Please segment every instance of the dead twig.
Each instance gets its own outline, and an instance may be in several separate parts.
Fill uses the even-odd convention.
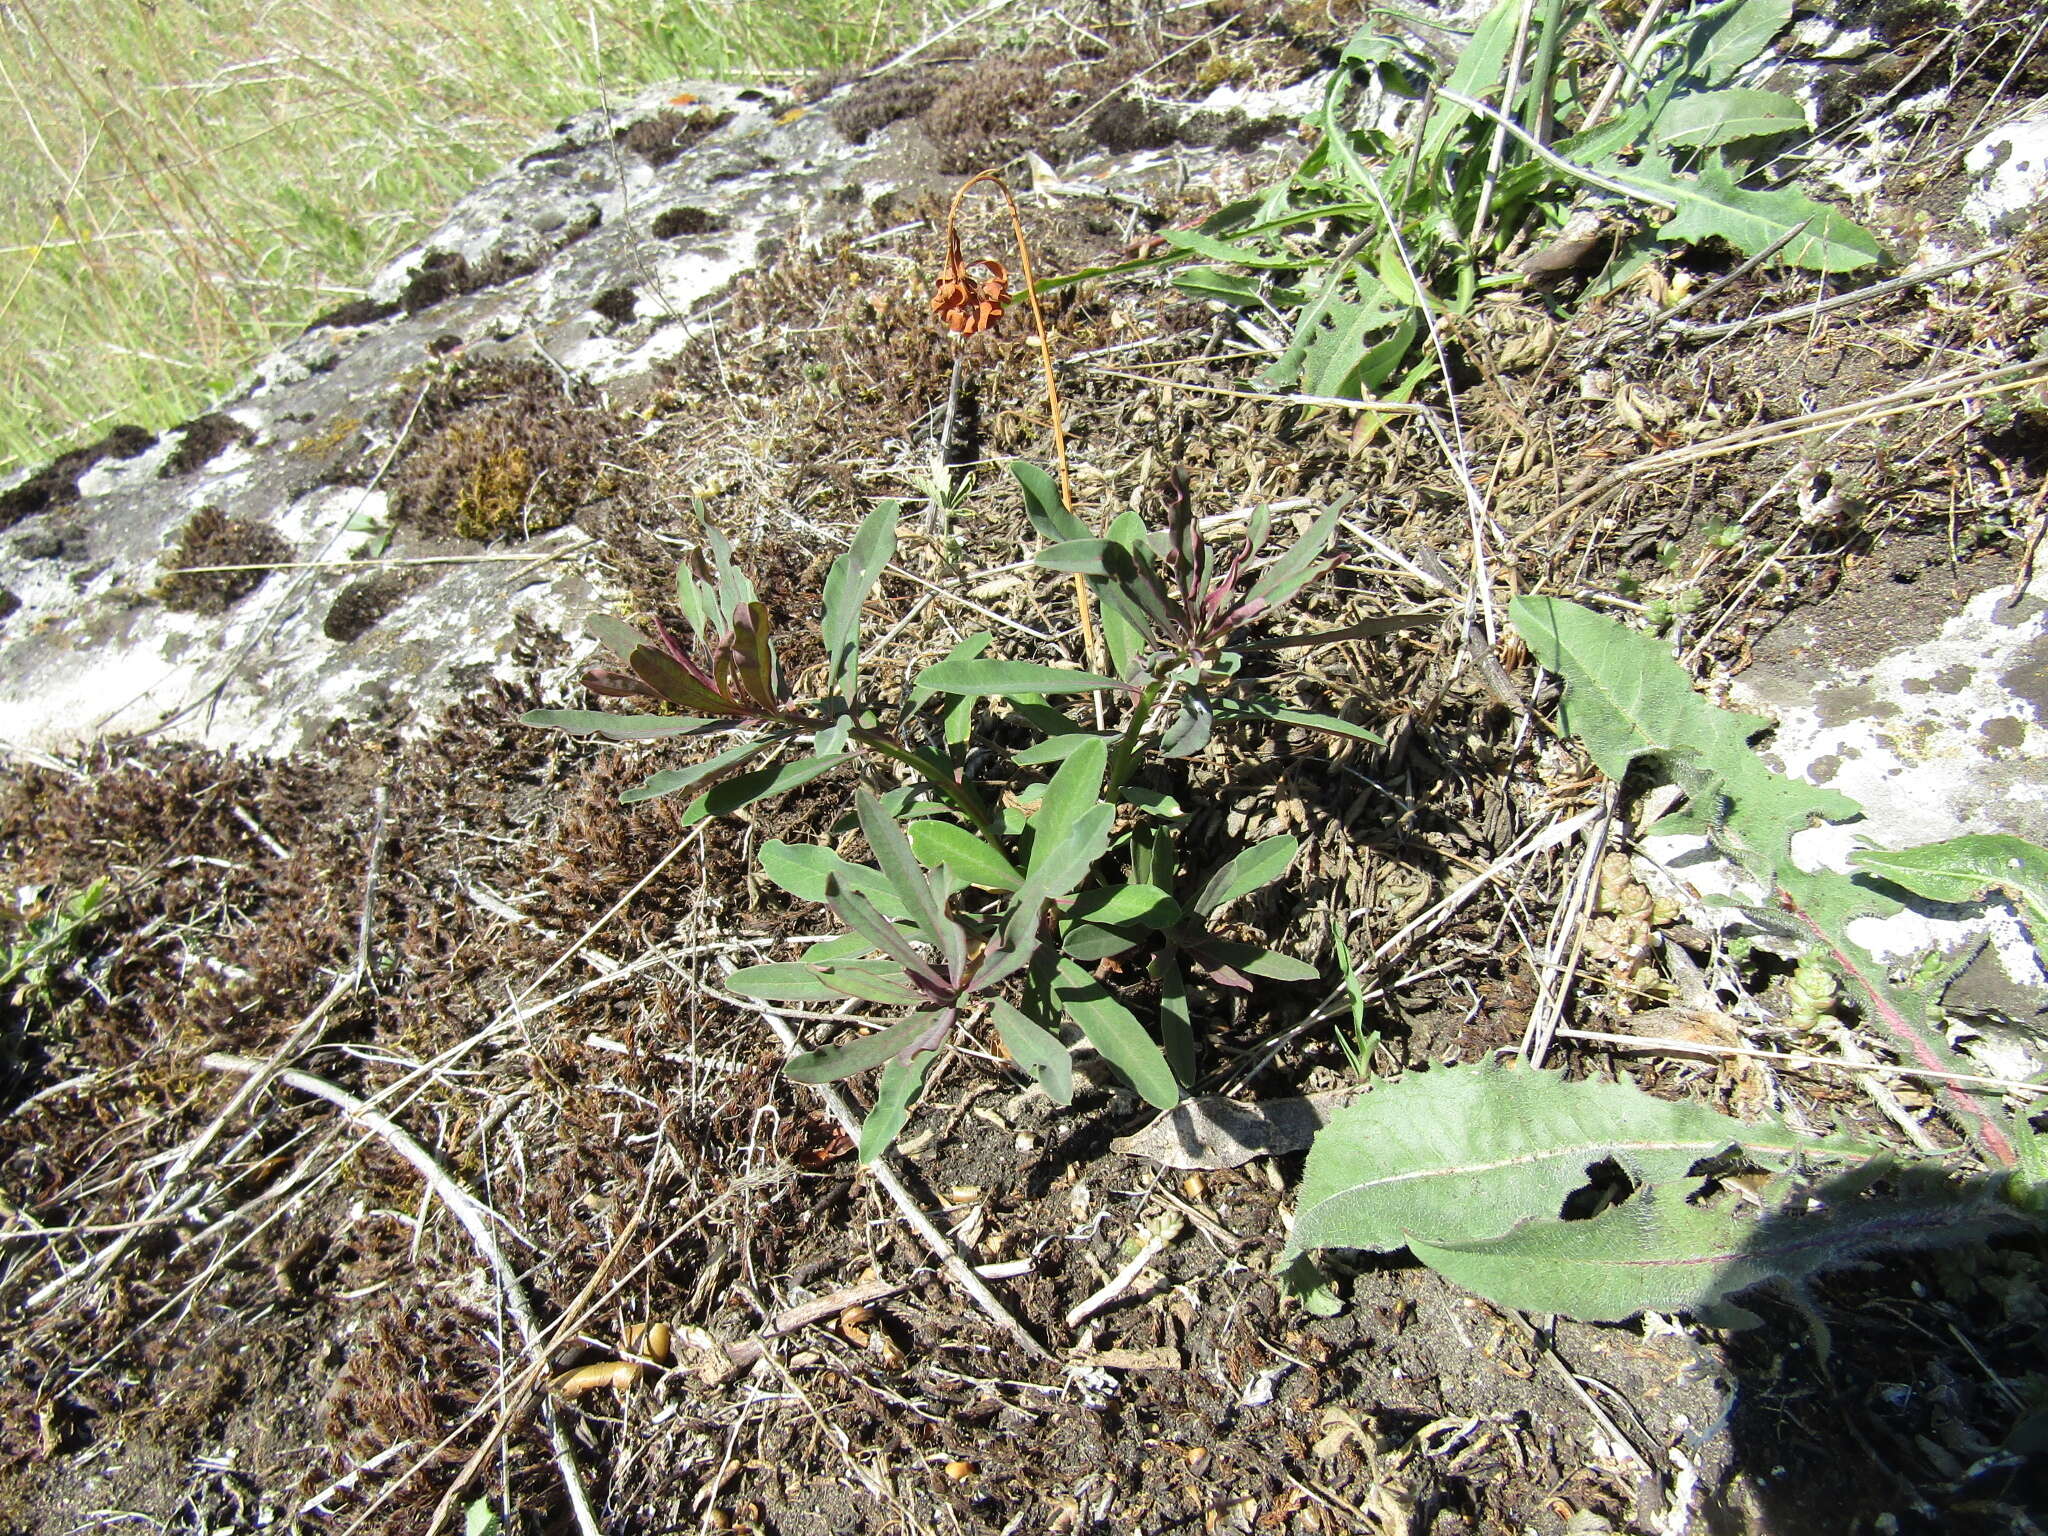
[[[1794,322],[1853,306],[1932,281],[2009,254],[2011,245],[1999,245],[1982,250],[1972,255],[1875,283],[1846,293],[1768,313],[1756,314],[1732,321],[1709,324],[1681,323],[1672,318],[1684,308],[1690,308],[1703,294],[1657,318],[1657,325],[1668,325],[1685,339],[1700,340],[1729,338],[1751,329]]]
[[[869,1170],[903,1217],[939,1261],[947,1276],[970,1298],[991,1321],[1036,1359],[1053,1360],[1052,1353],[1024,1328],[928,1216],[889,1166],[892,1154],[885,1152]],[[839,1092],[828,1084],[811,1085],[841,1129],[857,1141],[861,1124]],[[754,1007],[787,1053],[793,1056],[802,1049],[787,1022],[766,1007]]]
[[[505,1219],[489,1211],[439,1166],[431,1153],[405,1130],[360,1099],[324,1079],[301,1071],[278,1068],[274,1059],[268,1063],[218,1052],[201,1058],[201,1065],[211,1071],[247,1074],[252,1081],[267,1076],[335,1106],[410,1164],[460,1223],[493,1271],[508,1308],[531,1353],[545,1361],[546,1335],[534,1315],[517,1270],[503,1250],[492,1228],[492,1219]],[[542,1406],[566,1492],[582,1536],[601,1536],[574,1453],[549,1403]]]

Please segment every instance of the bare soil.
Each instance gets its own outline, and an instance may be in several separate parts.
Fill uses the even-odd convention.
[[[616,803],[672,750],[594,746],[517,725],[559,672],[561,643],[535,635],[523,682],[490,682],[427,739],[340,735],[320,754],[271,763],[138,742],[0,777],[0,877],[58,893],[109,877],[115,901],[51,996],[8,1003],[0,1082],[0,1527],[56,1533],[127,1521],[166,1531],[422,1531],[466,1468],[448,1527],[480,1499],[522,1532],[572,1530],[547,1423],[559,1425],[606,1532],[1535,1532],[2007,1532],[2048,1517],[2029,1471],[2048,1383],[2038,1245],[1888,1260],[1754,1303],[1765,1323],[1740,1335],[1661,1318],[1608,1328],[1503,1312],[1401,1258],[1343,1268],[1344,1312],[1318,1320],[1283,1302],[1272,1282],[1300,1157],[1184,1176],[1110,1150],[1149,1115],[1105,1072],[1059,1113],[991,1055],[952,1055],[902,1141],[901,1176],[976,1264],[1027,1264],[994,1286],[1044,1352],[1024,1350],[951,1284],[722,976],[821,921],[755,873],[763,839],[833,837],[848,786],[828,778],[746,817],[683,828],[674,802]],[[1996,415],[1970,403],[1636,477],[1593,502],[1582,490],[1663,450],[1607,408],[1621,381],[1665,396],[1702,435],[1881,395],[1944,365],[1950,346],[1998,355],[1986,321],[1918,291],[1875,310],[1694,347],[1623,325],[1624,303],[1580,315],[1535,372],[1500,375],[1480,337],[1463,350],[1465,451],[1498,522],[1492,591],[1702,592],[1703,666],[1725,676],[1814,618],[1824,660],[1856,662],[2014,572],[2048,456],[2048,404]],[[806,635],[836,543],[877,495],[906,495],[938,435],[954,354],[905,279],[937,267],[936,205],[892,239],[782,257],[740,283],[601,495],[561,488],[638,610],[665,613],[695,494],[743,545],[797,674],[823,661]],[[1333,913],[1365,954],[1536,826],[1600,792],[1590,768],[1559,775],[1518,706],[1538,679],[1510,645],[1482,670],[1453,623],[1322,648],[1278,677],[1305,704],[1372,724],[1386,746],[1244,732],[1159,783],[1199,809],[1192,844],[1225,850],[1286,830],[1304,843],[1296,875],[1234,915],[1250,937],[1328,963]],[[1051,313],[1059,356],[1144,340],[1156,385],[1069,367],[1066,424],[1086,505],[1153,509],[1165,466],[1185,465],[1204,510],[1344,495],[1408,570],[1350,540],[1345,565],[1302,606],[1302,630],[1445,605],[1413,568],[1473,579],[1465,500],[1433,440],[1402,420],[1362,441],[1349,420],[1252,399],[1210,310],[1139,281],[1070,290]],[[987,621],[958,600],[1040,627],[1063,577],[1007,573],[1029,534],[1000,459],[1051,457],[1034,356],[1017,328],[967,349],[973,491],[940,527],[913,531],[871,610],[882,690]],[[166,1163],[240,1085],[208,1055],[271,1055],[353,962],[361,929],[368,966],[299,1067],[380,1105],[487,1207],[553,1342],[544,1374],[618,1357],[629,1326],[666,1323],[677,1356],[627,1389],[539,1393],[473,1240],[378,1136],[285,1084],[267,1089],[165,1209],[152,1202]],[[1537,992],[1530,952],[1569,871],[1561,853],[1413,937],[1371,976],[1383,1074],[1513,1049]],[[977,165],[1023,125],[1050,135],[1128,59],[1094,60],[1079,89],[992,54],[902,98],[861,97],[856,124],[936,112],[937,156]],[[1343,1080],[1333,1037],[1294,1033],[1310,988],[1202,1002],[1203,1088],[1268,1099]],[[1572,1048],[1565,1065],[1720,1104],[1794,1102],[1814,1125],[1897,1133],[1844,1075]],[[1279,81],[1327,56],[1347,17],[1215,4],[1215,39],[1148,83],[1190,95],[1212,59]],[[1186,223],[1231,190],[1196,186],[1153,214],[1067,201],[1025,215],[1046,271],[1114,261],[1163,217]],[[595,462],[619,417],[560,393],[518,419],[530,453],[566,466]],[[1165,1215],[1185,1227],[1126,1293],[1079,1327],[1065,1321]],[[1812,285],[1787,278],[1733,291],[1700,321],[1803,301]],[[1802,517],[1795,486],[1823,473],[1856,487],[1839,517]],[[477,471],[468,438],[417,465],[422,485]],[[778,1333],[788,1308],[894,1286]],[[1592,1019],[1626,1006],[1596,982],[1575,1005]],[[758,1341],[760,1363],[729,1371],[716,1350]],[[453,424],[511,394],[444,401]]]

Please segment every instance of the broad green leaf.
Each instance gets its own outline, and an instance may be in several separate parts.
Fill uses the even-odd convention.
[[[897,891],[911,922],[925,940],[939,950],[956,977],[965,960],[964,941],[959,929],[945,913],[944,905],[927,879],[904,832],[871,792],[860,790],[855,797],[856,812],[862,832],[879,867]]]
[[[1031,866],[1037,866],[1042,852],[1049,854],[1061,848],[1084,812],[1102,803],[1102,786],[1107,764],[1107,744],[1101,737],[1085,736],[1055,772],[1039,797],[1037,808],[1031,819],[1032,843]]]
[[[927,1070],[938,1053],[933,1050],[922,1050],[905,1059],[900,1057],[888,1061],[877,1087],[875,1103],[862,1124],[858,1147],[858,1161],[864,1165],[872,1164],[892,1144],[908,1117],[909,1110],[921,1091]]]
[[[1083,671],[1029,662],[974,659],[940,661],[923,670],[914,681],[917,687],[939,693],[970,696],[1044,695],[1096,691],[1121,687],[1119,680]]]
[[[1930,1168],[1908,1166],[1893,1173],[1894,1190],[1870,1192],[1872,1168],[1855,1169],[1813,1187],[1781,1177],[1765,1188],[1763,1215],[1753,1216],[1739,1206],[1693,1203],[1675,1189],[1645,1189],[1586,1221],[1531,1218],[1496,1239],[1437,1242],[1418,1236],[1409,1245],[1418,1258],[1456,1282],[1507,1306],[1594,1321],[1619,1321],[1646,1310],[1692,1312],[1720,1326],[1741,1326],[1756,1320],[1726,1299],[1766,1280],[1800,1284],[1817,1274],[1886,1250],[1979,1244],[2002,1233],[2039,1227],[2005,1198],[2002,1176],[1957,1182]]]
[[[620,794],[620,804],[631,804],[683,791],[708,778],[736,767],[765,751],[773,743],[760,739],[750,739],[739,743],[703,762],[686,768],[661,771],[639,785]]]
[[[796,1081],[808,1083],[832,1082],[882,1065],[906,1049],[916,1047],[939,1023],[937,1015],[914,1014],[884,1029],[849,1041],[842,1041],[797,1055],[785,1067],[785,1074]]]
[[[1299,841],[1290,835],[1281,835],[1263,841],[1241,852],[1208,874],[1188,908],[1198,916],[1208,917],[1230,902],[1279,878],[1293,861],[1299,850]]]
[[[883,501],[861,524],[847,550],[833,561],[824,586],[821,634],[827,661],[827,692],[851,702],[857,691],[859,634],[862,608],[883,568],[895,553],[901,508],[897,501]]]
[[[1127,952],[1139,943],[1143,933],[1135,928],[1110,927],[1088,922],[1063,923],[1060,932],[1060,947],[1062,952],[1074,960],[1087,963]]]
[[[1084,891],[1066,908],[1065,916],[1072,920],[1108,924],[1130,923],[1154,930],[1171,927],[1182,920],[1181,906],[1166,891],[1150,885],[1134,883]]]
[[[1040,538],[1050,544],[1089,536],[1089,528],[1065,506],[1056,479],[1041,467],[1021,459],[1011,461],[1007,467],[1025,495],[1027,517]]]
[[[1070,1053],[1057,1037],[1009,1003],[999,998],[992,1001],[992,1018],[1005,1048],[1016,1065],[1030,1076],[1054,1103],[1064,1106],[1072,1102],[1072,1062]]]
[[[1075,539],[1053,545],[1039,552],[1034,558],[1034,564],[1043,569],[1064,572],[1076,572],[1092,576],[1108,576],[1112,570],[1109,561],[1122,558],[1124,553],[1118,544],[1106,539]]]
[[[701,729],[716,722],[701,718],[644,714],[615,714],[602,711],[540,709],[527,711],[519,717],[523,725],[560,730],[574,736],[597,735],[621,742],[653,740],[676,736]]]
[[[1020,885],[1024,876],[984,839],[952,822],[926,818],[912,824],[908,836],[917,857],[928,869],[944,864],[970,883],[989,890],[1013,891]]]
[[[628,667],[643,682],[654,689],[667,701],[709,715],[731,715],[734,707],[701,682],[664,651],[642,643],[628,657]]]
[[[1804,112],[1797,101],[1780,93],[1756,89],[1732,88],[1681,96],[1673,100],[1657,118],[1653,130],[1657,143],[1697,148],[1711,147],[1753,137],[1803,130],[1806,126]]]
[[[842,886],[858,891],[892,919],[907,920],[907,911],[898,892],[878,870],[851,863],[821,844],[770,841],[762,846],[757,857],[764,874],[779,887],[800,900],[825,905],[829,882],[836,878]]]
[[[776,767],[743,774],[706,792],[690,804],[680,819],[681,826],[688,826],[707,817],[729,815],[759,800],[797,788],[853,760],[855,753],[801,759]]]
[[[1062,763],[1090,739],[1100,740],[1089,733],[1076,730],[1055,736],[1013,754],[1012,761],[1019,766],[1041,766],[1047,763]]]
[[[1883,251],[1868,233],[1836,211],[1792,189],[1756,190],[1740,187],[1726,164],[1716,155],[1691,176],[1675,172],[1667,160],[1648,155],[1632,168],[1610,163],[1599,167],[1603,174],[1652,200],[1675,208],[1675,215],[1656,232],[1660,240],[1696,243],[1719,237],[1746,255],[1758,255],[1787,234],[1794,237],[1773,257],[1774,263],[1825,272],[1846,272],[1879,262]]]
[[[1965,904],[1982,899],[1987,891],[1996,888],[2024,910],[2037,947],[2048,953],[2048,851],[2019,837],[2006,834],[1970,834],[1942,842],[1896,851],[1865,849],[1851,855],[1855,866],[1930,900]]]
[[[1657,1099],[1625,1083],[1566,1081],[1560,1073],[1490,1066],[1437,1068],[1384,1083],[1334,1114],[1308,1155],[1289,1254],[1325,1246],[1395,1251],[1417,1236],[1438,1244],[1484,1242],[1500,1238],[1530,1213],[1557,1213],[1568,1196],[1587,1183],[1588,1169],[1612,1159],[1639,1185],[1684,1179],[1693,1168],[1739,1145],[1752,1157],[1830,1153],[1867,1159],[1882,1149],[1841,1137],[1815,1142],[1773,1122],[1742,1123],[1697,1104]]]
[[[943,713],[942,735],[950,747],[963,746],[972,734],[974,700],[972,696],[964,696],[956,699]],[[979,657],[993,641],[993,635],[986,630],[968,636],[950,649],[943,660],[958,661]],[[912,710],[920,709],[933,694],[932,689],[913,687],[910,702]]]
[[[1711,85],[1720,84],[1758,56],[1791,21],[1792,0],[1726,0],[1723,4],[1684,14],[1672,29],[1685,50],[1679,75]]]
[[[1126,1078],[1145,1100],[1161,1110],[1173,1108],[1181,1098],[1172,1070],[1161,1050],[1133,1014],[1100,983],[1068,959],[1060,960],[1052,989],[1067,1015],[1113,1068]]]
[[[1040,899],[1060,899],[1073,892],[1107,850],[1114,826],[1115,806],[1100,801],[1080,814],[1064,838],[1055,843],[1034,841],[1025,890],[1036,888]]]

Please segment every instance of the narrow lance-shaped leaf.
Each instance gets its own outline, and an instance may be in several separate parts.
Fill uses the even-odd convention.
[[[1049,543],[1088,537],[1088,527],[1064,505],[1056,480],[1041,467],[1021,459],[1011,461],[1007,467],[1020,486],[1025,496],[1027,516],[1040,537]]]
[[[938,985],[941,981],[897,926],[883,915],[859,893],[842,887],[834,880],[828,884],[827,901],[847,927],[867,938],[881,952],[901,965],[907,973],[929,984]]]
[[[1083,671],[1029,662],[976,659],[937,662],[923,670],[914,681],[918,688],[949,695],[976,696],[1031,694],[1042,695],[1097,691],[1122,687],[1120,680]]]
[[[1072,1062],[1070,1053],[1057,1037],[1009,1003],[999,998],[992,1001],[992,1017],[1005,1048],[1017,1065],[1029,1075],[1055,1103],[1064,1106],[1070,1104],[1072,1095]]]
[[[2048,851],[2022,838],[2007,834],[1970,834],[1942,842],[1901,850],[1864,849],[1852,854],[1852,862],[1865,871],[1934,901],[1964,903],[1979,900],[1991,889],[1999,889],[2024,909],[2038,949],[2048,949]]]
[[[885,1068],[877,1088],[875,1103],[862,1125],[858,1148],[858,1161],[864,1165],[872,1164],[893,1142],[907,1119],[911,1106],[921,1092],[925,1075],[937,1052],[923,1049],[908,1057],[892,1059]]]
[[[775,743],[771,740],[758,738],[743,741],[701,763],[680,769],[665,770],[654,775],[640,785],[621,793],[620,804],[631,804],[687,790],[706,779],[736,767],[759,755]]]
[[[949,973],[957,977],[965,965],[965,941],[960,929],[946,914],[944,906],[924,874],[907,837],[872,794],[864,790],[856,794],[856,811],[861,829],[878,866],[896,888],[922,937],[940,951]]]
[[[701,795],[687,807],[680,820],[683,826],[693,825],[706,817],[729,815],[761,799],[786,792],[836,769],[852,759],[853,754],[838,754],[833,756],[805,758],[776,767],[743,774]]]
[[[895,553],[901,504],[892,500],[881,503],[860,525],[848,549],[833,562],[825,582],[821,636],[827,657],[827,692],[851,703],[858,688],[859,637],[863,605],[885,566]]]
[[[597,735],[623,742],[663,739],[703,729],[717,723],[703,718],[641,714],[614,714],[603,711],[541,709],[526,711],[519,717],[523,725],[560,730],[574,736]]]
[[[1108,747],[1102,737],[1086,737],[1057,769],[1043,791],[1032,819],[1032,851],[1028,867],[1039,867],[1042,856],[1063,846],[1083,814],[1102,802],[1102,786],[1107,765]]]
[[[906,916],[900,896],[883,874],[866,866],[852,864],[821,844],[775,841],[763,844],[757,857],[763,873],[780,888],[801,900],[824,905],[829,881],[836,878],[842,886],[860,892],[888,917],[902,920]]]
[[[1059,961],[1053,984],[1054,994],[1073,1022],[1104,1057],[1154,1108],[1170,1109],[1179,1102],[1180,1095],[1173,1071],[1160,1048],[1133,1014],[1100,983],[1068,959]]]
[[[795,1081],[807,1083],[833,1082],[883,1065],[906,1048],[914,1048],[932,1029],[936,1016],[926,1013],[912,1015],[882,1030],[850,1041],[837,1042],[796,1056],[785,1066],[785,1073]]]
[[[1271,883],[1285,872],[1299,852],[1299,841],[1291,836],[1283,835],[1267,839],[1243,851],[1214,870],[1204,881],[1190,904],[1191,910],[1203,917],[1209,916],[1236,898]]]
[[[849,994],[893,1004],[914,1005],[919,997],[903,981],[904,969],[892,960],[836,960],[828,967],[806,961],[772,963],[743,968],[727,978],[727,987],[744,996],[775,1002],[835,1002]],[[868,992],[851,993],[847,982],[856,976],[872,986]],[[871,992],[887,988],[892,980],[898,984],[881,998],[872,997]],[[838,980],[836,985],[824,979],[828,972]]]
[[[1270,610],[1282,607],[1315,575],[1315,568],[1336,531],[1345,506],[1340,501],[1320,515],[1299,542],[1265,568],[1251,587],[1248,599],[1265,603]]]

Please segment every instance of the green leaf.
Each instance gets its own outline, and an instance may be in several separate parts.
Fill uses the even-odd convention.
[[[1711,147],[1753,137],[1803,130],[1806,126],[1805,114],[1796,100],[1776,92],[1753,89],[1735,88],[1683,95],[1670,102],[1657,119],[1652,129],[1657,143],[1697,148]]]
[[[680,824],[686,827],[708,817],[730,815],[759,800],[783,793],[809,782],[853,760],[856,754],[846,753],[798,760],[780,766],[741,775],[708,791],[693,801],[680,818]]]
[[[1693,1167],[1740,1145],[1750,1157],[1827,1153],[1864,1158],[1881,1155],[1881,1148],[1846,1138],[1812,1141],[1778,1123],[1740,1123],[1696,1103],[1659,1100],[1625,1083],[1565,1080],[1561,1073],[1489,1065],[1435,1069],[1381,1084],[1334,1114],[1309,1152],[1289,1253],[1325,1247],[1396,1251],[1416,1236],[1441,1245],[1498,1240],[1531,1212],[1556,1213],[1597,1164],[1613,1159],[1639,1185],[1684,1179]]]
[[[1685,49],[1680,75],[1709,85],[1721,83],[1758,56],[1791,21],[1792,0],[1727,0],[1722,4],[1683,15],[1672,29]]]
[[[852,1040],[835,1043],[794,1057],[784,1068],[786,1076],[803,1083],[830,1083],[882,1065],[929,1034],[939,1021],[938,1016],[922,1013],[909,1016],[886,1028]]]
[[[1088,527],[1064,505],[1056,479],[1040,467],[1020,459],[1011,461],[1007,467],[1025,495],[1027,517],[1041,538],[1050,544],[1090,536]]]
[[[765,751],[774,743],[769,740],[757,738],[743,741],[703,762],[686,768],[661,771],[639,785],[620,794],[620,804],[631,804],[683,791],[708,778],[732,769]]]
[[[851,703],[857,691],[859,637],[862,606],[884,567],[895,553],[901,504],[892,500],[882,502],[861,524],[847,550],[832,562],[824,587],[821,635],[827,660],[827,692]]]
[[[929,869],[944,864],[971,884],[990,890],[1013,891],[1022,883],[1023,874],[985,840],[954,823],[933,819],[923,819],[912,824],[908,836],[918,859]]]
[[[623,662],[628,660],[635,651],[648,645],[647,637],[621,620],[605,614],[595,614],[587,617],[584,622],[585,630],[610,650]]]
[[[1208,917],[1230,902],[1279,878],[1289,867],[1299,851],[1299,841],[1290,835],[1280,835],[1263,841],[1241,852],[1210,873],[1189,905],[1189,910],[1202,917]]]
[[[840,887],[836,881],[828,886],[827,901],[844,925],[868,940],[881,953],[897,963],[909,974],[931,980],[937,979],[902,928],[882,914],[872,903],[855,891]]]
[[[1162,948],[1152,962],[1151,972],[1160,986],[1160,1024],[1163,1049],[1178,1082],[1191,1086],[1196,1080],[1196,1058],[1191,1009],[1184,976],[1170,949]]]
[[[1852,271],[1880,261],[1883,251],[1868,233],[1836,211],[1789,188],[1765,191],[1742,188],[1718,156],[1709,159],[1693,177],[1675,172],[1667,160],[1648,155],[1636,166],[1601,165],[1601,174],[1677,211],[1657,232],[1661,241],[1695,243],[1719,237],[1746,255],[1758,255],[1784,236],[1794,237],[1772,258],[1775,263],[1825,272]]]
[[[560,730],[574,736],[599,735],[612,740],[628,742],[668,738],[699,730],[716,722],[701,718],[644,714],[615,714],[602,711],[539,709],[524,712],[519,718],[523,725]]]
[[[1145,1100],[1160,1110],[1172,1109],[1181,1097],[1172,1070],[1163,1053],[1129,1009],[1111,995],[1103,985],[1066,958],[1059,961],[1052,989],[1067,1015],[1113,1068],[1126,1078]]]
[[[2024,910],[2037,947],[2048,957],[2048,851],[2019,837],[2006,834],[1974,834],[1899,851],[1864,849],[1851,855],[1855,866],[1932,901],[1967,904],[1981,899],[1996,888]]]
[[[900,896],[884,876],[869,867],[852,864],[823,845],[771,841],[763,845],[757,857],[764,874],[779,887],[799,899],[824,906],[830,881],[836,879],[842,886],[858,891],[892,919],[907,920],[907,912]]]
[[[1043,569],[1064,572],[1075,572],[1098,577],[1111,575],[1111,561],[1120,558],[1124,553],[1119,545],[1107,539],[1088,538],[1064,541],[1040,551],[1034,558],[1034,564]]]
[[[1317,967],[1299,959],[1252,944],[1237,941],[1209,940],[1202,947],[1202,954],[1246,975],[1268,980],[1293,983],[1318,981],[1322,975]]]
[[[945,913],[944,904],[927,879],[904,832],[871,792],[860,790],[854,800],[861,830],[880,868],[898,892],[911,921],[926,941],[940,950],[952,974],[958,976],[965,959],[964,939],[959,928]]]
[[[1062,763],[1090,739],[1101,740],[1090,733],[1077,730],[1058,735],[1013,754],[1012,761],[1019,766],[1041,766],[1047,763]]]
[[[809,961],[771,963],[743,968],[729,976],[726,985],[735,993],[765,1001],[792,1002],[836,1002],[849,995],[891,1003],[913,1003],[918,999],[905,985],[888,995],[877,999],[872,994],[893,979],[900,981],[905,975],[902,965],[890,960],[834,960],[829,967]],[[824,978],[833,975],[848,985],[834,986]],[[849,985],[863,985],[867,990],[850,992]]]
[[[1070,1053],[1057,1037],[1009,1003],[999,998],[992,1001],[992,1017],[1004,1046],[1017,1066],[1028,1074],[1055,1104],[1066,1106],[1072,1102],[1072,1062]]]
[[[1084,891],[1066,908],[1065,916],[1072,920],[1108,924],[1130,923],[1156,930],[1171,927],[1182,920],[1182,909],[1166,891],[1147,884],[1133,883]]]
[[[926,1072],[938,1053],[932,1049],[917,1052],[907,1059],[897,1058],[888,1063],[878,1084],[875,1103],[862,1125],[858,1148],[858,1162],[869,1166],[892,1144],[907,1119],[911,1106],[921,1092]]]
[[[1134,928],[1109,927],[1087,922],[1062,923],[1060,934],[1060,947],[1063,953],[1075,960],[1085,963],[1124,953],[1137,945],[1143,934]]]
[[[1058,899],[1067,896],[1080,884],[1107,850],[1114,826],[1115,806],[1100,802],[1083,811],[1071,826],[1065,838],[1056,843],[1033,842],[1026,889],[1036,888],[1041,899]]]
[[[465,1536],[501,1536],[502,1522],[487,1498],[480,1497],[467,1504],[465,1511]]]
[[[1256,721],[1296,726],[1377,744],[1384,740],[1380,735],[1366,727],[1326,714],[1292,708],[1268,699],[1237,700],[1219,699],[1213,705],[1218,722]]]
[[[1078,743],[1045,786],[1030,821],[1032,850],[1028,867],[1037,867],[1042,856],[1060,850],[1085,812],[1102,803],[1102,786],[1107,764],[1107,743],[1100,737],[1088,736]]]
[[[1265,568],[1251,588],[1248,596],[1265,601],[1273,610],[1282,607],[1316,574],[1316,567],[1336,530],[1345,507],[1340,503],[1329,508],[1316,519],[1309,530],[1296,545]]]
[[[1078,670],[1022,661],[965,659],[941,661],[923,670],[915,680],[915,686],[939,693],[968,696],[1044,695],[1096,691],[1121,687],[1119,680]]]

